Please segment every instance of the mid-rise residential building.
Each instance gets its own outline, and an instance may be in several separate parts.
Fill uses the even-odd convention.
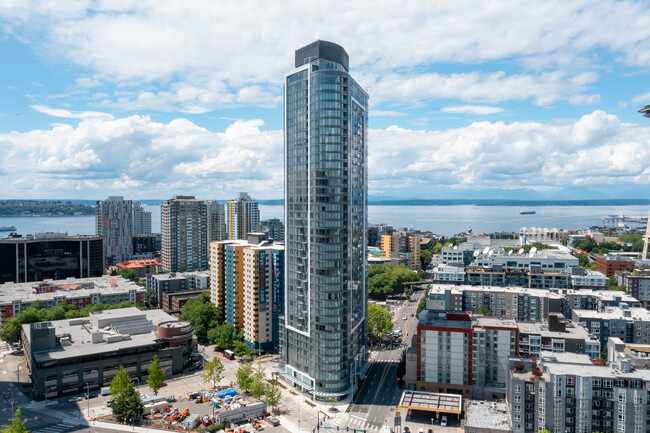
[[[571,276],[571,281],[573,289],[584,289],[601,290],[607,288],[607,278],[603,273],[583,268],[578,266],[570,268]]]
[[[640,301],[645,308],[650,309],[650,269],[635,269],[632,271],[620,271],[616,272],[617,284],[625,286],[629,294]]]
[[[635,262],[633,258],[629,257],[611,255],[606,255],[604,256],[596,256],[596,270],[608,277],[614,276],[617,271],[630,271],[635,267]]]
[[[225,205],[211,199],[210,201],[206,201],[207,225],[207,239],[208,243],[214,241],[220,241],[228,238],[228,233],[226,219]]]
[[[226,206],[227,235],[225,239],[235,240],[236,239],[246,239],[247,233],[255,231],[259,224],[260,219],[258,202],[254,200],[245,192],[241,192],[238,197],[229,201]]]
[[[367,173],[368,95],[348,72],[349,56],[341,46],[327,41],[317,41],[295,52],[295,69],[286,75],[284,85],[285,117],[285,210],[286,272],[285,311],[281,321],[279,373],[295,387],[322,401],[345,398],[355,393],[360,376],[368,366],[366,342],[366,285]]]
[[[518,355],[518,329],[514,319],[477,316],[464,312],[451,312],[424,310],[420,315],[417,330],[416,345],[417,349],[416,362],[407,362],[406,369],[416,369],[415,374],[406,374],[406,384],[409,389],[432,392],[461,394],[465,397],[492,399],[504,396],[508,372],[508,358]],[[416,379],[409,380],[410,376]]]
[[[158,356],[160,364],[168,376],[176,375],[197,362],[196,345],[189,322],[178,320],[161,310],[140,311],[136,307],[93,312],[88,318],[69,319],[22,325],[22,342],[28,370],[37,400],[50,399],[108,386],[122,366],[132,379],[136,379],[141,383],[145,382],[154,356]]]
[[[210,271],[197,271],[193,272],[183,272],[155,274],[147,274],[147,290],[153,294],[159,307],[163,305],[163,295],[166,293],[175,293],[184,292],[192,290],[207,291],[210,287]]]
[[[561,315],[555,314],[549,314],[548,320],[544,323],[537,322],[531,323],[520,322],[517,324],[519,331],[519,347],[520,355],[524,357],[531,355],[538,357],[542,351],[548,351],[556,353],[567,353],[586,354],[592,359],[600,358],[601,352],[601,346],[599,340],[594,336],[589,334],[587,330],[582,326],[565,319]]]
[[[180,313],[182,308],[186,302],[197,297],[203,293],[207,293],[207,290],[188,290],[190,291],[174,292],[162,292],[162,301],[161,308],[167,313],[176,315]]]
[[[104,271],[104,242],[102,236],[70,236],[66,233],[41,233],[25,236],[13,234],[6,238],[0,239],[0,283],[11,282],[26,282],[41,281],[47,279],[84,278],[101,276]]]
[[[162,268],[171,272],[182,271],[191,271],[199,269],[206,269],[208,264],[207,219],[207,208],[205,202],[198,200],[193,196],[173,196],[172,199],[164,201],[161,207],[162,239]]]
[[[236,240],[211,242],[211,299],[219,308],[223,315],[224,321],[239,330],[243,331],[244,341],[252,348],[260,348],[266,350],[277,350],[279,342],[279,317],[284,310],[284,245],[270,242],[265,233],[251,233],[248,240]]]
[[[0,328],[6,319],[15,317],[38,301],[47,309],[66,303],[72,309],[81,309],[89,305],[98,304],[115,305],[127,301],[140,305],[144,305],[145,289],[130,281],[118,276],[104,276],[91,278],[70,278],[59,280],[46,280],[38,282],[14,283],[0,284]]]
[[[540,289],[566,289],[571,288],[571,275],[565,270],[559,271],[548,269],[544,269],[539,265],[531,265],[527,268],[507,268],[500,264],[496,264],[489,267],[473,266],[466,267],[466,283],[470,285],[491,286],[505,287],[506,286],[516,286]]]
[[[642,433],[648,430],[648,390],[650,386],[650,371],[633,368],[626,354],[616,354],[608,366],[593,364],[587,355],[583,355],[542,352],[538,359],[511,358],[507,397],[513,433],[532,433],[545,429],[553,432],[586,433],[598,431],[608,433]]]
[[[532,244],[536,242],[549,243],[547,242],[555,243],[559,243],[561,239],[569,234],[569,232],[565,230],[560,230],[556,228],[548,229],[549,228],[533,227],[529,228],[523,227],[520,230],[519,235],[520,245]]]
[[[267,220],[261,221],[258,226],[258,232],[268,233],[269,238],[277,242],[284,242],[284,225],[282,221],[277,218],[273,218]]]
[[[609,306],[599,310],[592,310],[572,309],[572,321],[583,323],[590,333],[598,337],[603,345],[607,344],[608,337],[617,337],[627,343],[631,343],[650,344],[650,312],[644,308],[636,307],[631,307],[622,302],[619,306]]]
[[[405,265],[413,270],[417,270],[421,268],[420,259],[420,233],[401,229],[389,235],[382,235],[381,240],[381,251],[383,256],[391,259],[391,263],[397,266],[401,265]]]
[[[624,292],[603,290],[556,290],[534,289],[518,287],[502,287],[434,284],[429,287],[426,304],[428,309],[458,311],[479,311],[483,305],[495,316],[513,317],[519,321],[528,321],[537,322],[547,320],[550,313],[562,314],[565,318],[571,318],[573,309],[579,309],[595,311],[603,311],[608,307],[626,306],[636,308],[641,306],[640,302]]]

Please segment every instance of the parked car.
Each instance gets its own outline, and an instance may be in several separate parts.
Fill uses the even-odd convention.
[[[447,426],[447,421],[448,423],[447,416],[442,416],[441,421],[441,426]]]

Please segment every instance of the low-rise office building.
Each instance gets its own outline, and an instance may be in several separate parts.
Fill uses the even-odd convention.
[[[37,283],[32,282],[24,283],[6,283],[0,285],[0,328],[6,319],[16,316],[36,302],[42,302],[44,307],[48,309],[63,304],[67,304],[73,309],[82,309],[88,305],[97,304],[115,305],[128,300],[134,304],[143,305],[146,290],[134,283],[119,276],[104,276],[95,278],[70,278],[62,280],[48,280]]]
[[[443,247],[440,252],[441,256],[441,263],[449,265],[453,264],[465,266],[469,265],[472,261],[474,257],[474,251],[480,248],[477,244],[466,242],[468,243],[462,243],[457,246],[453,246]]]
[[[629,257],[611,255],[606,255],[604,256],[596,256],[596,270],[608,277],[614,276],[617,271],[630,271],[635,267],[635,262],[633,258]]]
[[[126,308],[94,312],[87,318],[71,319],[22,325],[22,339],[25,357],[37,400],[48,399],[66,395],[84,392],[86,388],[95,389],[108,385],[122,366],[132,379],[138,379],[141,384],[146,380],[153,357],[157,355],[167,376],[177,374],[198,360],[192,355],[196,352],[196,345],[189,322],[178,320],[160,310],[141,311],[135,308]]]

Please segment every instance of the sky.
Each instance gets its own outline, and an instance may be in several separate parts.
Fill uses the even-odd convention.
[[[285,74],[293,69],[294,51],[320,38],[341,44],[349,54],[351,75],[369,92],[369,198],[506,199],[554,199],[650,198],[650,121],[636,111],[650,102],[650,1],[576,1],[413,1],[407,3],[381,0],[249,2],[224,0],[50,1],[0,0],[0,198],[101,199],[109,195],[123,195],[132,199],[166,199],[177,193],[209,199],[230,199],[242,190],[261,200],[283,197],[282,85]]]

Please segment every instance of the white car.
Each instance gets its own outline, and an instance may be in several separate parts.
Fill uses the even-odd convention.
[[[407,315],[403,316],[403,320],[407,320],[409,318],[406,316]]]
[[[447,426],[447,421],[448,423],[447,416],[442,416],[441,421],[441,426]]]

